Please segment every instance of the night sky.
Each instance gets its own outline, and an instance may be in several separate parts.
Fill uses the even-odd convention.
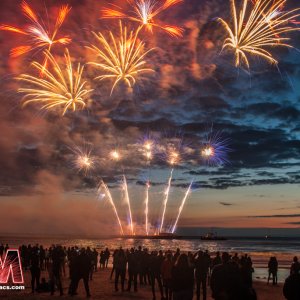
[[[1,56],[0,75],[0,171],[1,234],[17,233],[98,235],[117,232],[118,227],[111,208],[105,199],[97,198],[97,187],[100,177],[104,179],[111,189],[124,223],[127,218],[126,204],[122,201],[119,184],[123,170],[127,177],[133,210],[133,218],[138,229],[143,223],[145,183],[149,174],[152,185],[150,191],[150,219],[153,226],[157,225],[170,168],[160,155],[156,156],[151,166],[147,166],[139,151],[139,142],[147,133],[154,137],[158,144],[164,144],[170,137],[182,142],[185,150],[180,165],[175,168],[167,215],[167,223],[171,225],[190,180],[194,180],[193,189],[178,224],[179,228],[217,227],[224,228],[244,228],[273,228],[273,235],[281,231],[274,228],[299,228],[300,222],[299,175],[300,159],[300,54],[298,49],[271,49],[272,53],[279,61],[278,68],[256,58],[251,58],[251,72],[235,68],[232,53],[221,50],[225,35],[224,29],[215,19],[219,17],[230,20],[230,5],[228,0],[186,0],[161,14],[160,19],[169,24],[175,24],[184,28],[183,38],[173,38],[158,30],[151,33],[144,31],[142,36],[148,47],[156,47],[148,58],[148,63],[156,72],[152,75],[147,75],[130,90],[120,84],[110,97],[111,81],[93,81],[97,70],[86,65],[84,76],[89,86],[94,89],[86,110],[73,113],[69,111],[63,118],[58,111],[44,112],[33,105],[22,108],[21,103],[22,95],[17,93],[20,83],[14,79],[20,74],[31,72],[30,64],[33,60],[42,61],[42,53],[33,53],[14,59],[9,57],[10,49],[23,43],[22,36],[0,30],[0,52]],[[62,34],[72,37],[72,42],[68,47],[73,61],[85,63],[91,59],[91,52],[85,47],[94,41],[91,31],[105,32],[109,29],[118,32],[118,21],[100,19],[100,11],[108,2],[95,0],[45,1],[32,0],[27,2],[50,24],[60,5],[68,3],[73,7],[61,30]],[[199,159],[201,143],[211,127],[230,140],[229,164],[219,167],[210,167]],[[68,147],[81,146],[87,143],[93,144],[93,153],[98,159],[97,166],[86,176],[72,168],[72,153]],[[0,6],[0,23],[23,26],[26,22],[20,11],[20,1],[2,0]],[[119,163],[112,162],[107,158],[110,151],[117,147],[125,158]],[[293,47],[300,49],[300,32],[291,35]],[[65,48],[60,46],[53,51],[54,57],[62,57]],[[296,231],[285,230],[284,234],[300,234],[300,229]],[[293,7],[295,1],[289,0],[289,7]],[[121,5],[123,1],[110,1]],[[125,22],[134,29],[135,24]],[[48,22],[45,13],[45,6],[48,12]],[[249,234],[258,232],[253,229]]]

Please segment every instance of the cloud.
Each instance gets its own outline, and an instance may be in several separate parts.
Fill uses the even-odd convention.
[[[248,218],[293,218],[300,217],[300,214],[277,214],[273,215],[264,215],[252,216],[248,216]]]
[[[219,202],[220,205],[225,206],[231,206],[236,205],[234,203],[224,202]]]

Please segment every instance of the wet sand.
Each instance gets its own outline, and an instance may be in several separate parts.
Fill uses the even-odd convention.
[[[124,300],[131,299],[143,299],[152,300],[152,296],[151,289],[149,285],[138,287],[138,293],[130,292],[114,292],[114,282],[109,279],[111,269],[102,269],[94,273],[93,281],[90,281],[90,291],[92,296],[91,299],[119,300],[124,299]],[[30,285],[30,271],[25,271],[25,284],[26,288],[25,291],[15,292],[17,291],[0,291],[0,299],[27,299],[31,300],[38,299],[51,299],[55,298],[64,299],[86,299],[85,291],[82,280],[79,284],[78,295],[73,297],[66,295],[68,291],[69,281],[68,277],[63,277],[64,296],[60,297],[57,291],[53,297],[49,293],[37,294],[32,295]],[[258,296],[258,300],[283,300],[282,291],[282,283],[277,286],[268,285],[264,282],[255,282],[254,285]],[[212,300],[210,290],[208,286],[208,300]],[[48,274],[46,272],[42,272],[42,277],[48,278]],[[158,291],[155,297],[159,300],[160,298]]]

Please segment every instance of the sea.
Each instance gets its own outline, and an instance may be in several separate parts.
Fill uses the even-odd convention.
[[[80,238],[58,237],[0,237],[0,243],[7,244],[12,248],[18,247],[23,244],[27,245],[29,244],[34,245],[38,244],[47,247],[58,244],[68,247],[75,246],[96,248],[99,252],[107,247],[112,251],[120,247],[124,249],[141,246],[150,250],[170,250],[174,251],[178,248],[184,252],[195,252],[201,250],[207,250],[213,254],[219,251],[221,252],[226,251],[232,254],[237,253],[250,255],[253,261],[254,271],[253,278],[257,280],[263,281],[267,280],[268,273],[267,269],[268,261],[271,256],[276,256],[279,263],[278,281],[283,282],[288,275],[290,265],[294,256],[300,256],[300,238],[257,238],[233,237],[226,240],[214,241],[210,241],[182,239],[178,240],[141,239],[129,238],[125,239],[119,238]]]

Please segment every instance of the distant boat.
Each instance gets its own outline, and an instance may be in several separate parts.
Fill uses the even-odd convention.
[[[209,233],[208,232],[205,236],[201,236],[200,239],[203,240],[213,241],[217,240],[215,241],[222,240],[228,240],[224,237],[218,236],[212,232]]]

